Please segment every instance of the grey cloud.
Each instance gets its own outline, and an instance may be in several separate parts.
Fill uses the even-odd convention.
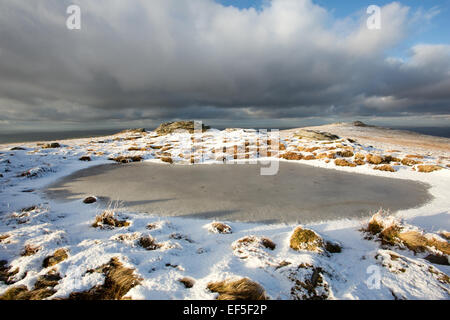
[[[182,0],[122,1],[118,0],[76,1],[82,9],[82,31],[70,31],[65,28],[66,7],[74,1],[60,0],[39,0],[27,3],[10,0],[0,0],[0,120],[25,120],[84,121],[188,118],[237,120],[301,118],[306,117],[362,115],[394,116],[409,114],[447,114],[450,100],[450,45],[419,45],[412,48],[408,61],[388,59],[384,52],[400,43],[410,33],[412,20],[429,19],[431,15],[427,12],[413,13],[397,2],[383,7],[383,28],[379,31],[366,30],[363,16],[360,21],[336,21],[327,11],[308,0],[275,0],[261,11],[249,10],[244,11],[219,5],[211,0]]]

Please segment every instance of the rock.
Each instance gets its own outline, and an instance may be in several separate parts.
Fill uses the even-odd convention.
[[[81,161],[91,161],[91,158],[88,156],[83,156],[78,159]]]
[[[46,257],[43,262],[43,267],[45,268],[53,266],[67,259],[68,257],[68,251],[65,249],[63,248],[59,248],[61,249],[57,249],[53,254],[53,255]]]
[[[302,250],[317,252],[321,252],[323,247],[324,247],[324,243],[321,237],[315,232],[309,229],[305,229],[301,227],[297,227],[291,236],[290,241],[290,246],[292,249],[297,251]]]
[[[86,198],[83,201],[83,203],[87,204],[91,204],[97,202],[97,198],[92,196],[90,196]]]
[[[178,130],[183,130],[187,131],[192,134],[193,132],[194,134],[194,121],[179,121],[175,122],[169,122],[161,124],[156,130],[155,130],[158,135],[165,135],[173,133],[177,131]],[[203,132],[211,128],[202,124],[202,130]]]
[[[294,137],[307,139],[310,140],[324,140],[331,141],[339,139],[339,137],[333,134],[326,132],[324,132],[313,130],[299,129],[301,130],[297,130],[294,134]]]
[[[360,127],[367,127],[369,126],[361,121],[354,121],[353,124],[353,126]]]
[[[134,129],[127,129],[120,132],[117,134],[132,133],[145,133],[146,131],[146,129],[144,128],[136,128]],[[98,142],[101,143],[105,143],[103,142]]]
[[[186,289],[187,288],[188,289],[193,287],[195,283],[195,280],[191,278],[187,277],[184,277],[178,280],[178,281],[184,285]]]
[[[54,143],[45,144],[41,147],[44,149],[56,148],[60,148],[62,146],[58,143],[56,142],[52,142]]]
[[[432,254],[428,254],[424,259],[434,264],[445,265],[450,265],[448,257],[444,255]]]
[[[328,241],[325,243],[325,247],[326,251],[330,252],[331,253],[340,253],[342,250],[341,246],[339,244]]]
[[[14,147],[9,150],[14,151],[22,151],[27,150],[25,148],[21,147]]]

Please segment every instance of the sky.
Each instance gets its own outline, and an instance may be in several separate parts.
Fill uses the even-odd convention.
[[[195,119],[210,125],[224,127],[294,127],[342,121],[362,120],[372,124],[398,126],[449,126],[450,115],[450,0],[435,1],[335,0],[126,0],[38,0],[32,1],[0,0],[0,132],[45,130],[99,129],[117,127],[153,127],[164,121]],[[81,30],[70,30],[66,27],[67,7],[75,3],[81,8]],[[366,10],[369,5],[381,6],[381,30],[368,30],[366,22],[368,16]]]

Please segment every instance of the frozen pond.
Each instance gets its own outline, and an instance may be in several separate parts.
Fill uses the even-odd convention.
[[[102,165],[80,171],[49,186],[46,192],[50,198],[59,201],[78,199],[91,195],[101,197],[101,203],[120,200],[124,208],[128,210],[161,215],[224,220],[263,222],[306,222],[367,216],[381,207],[393,212],[423,205],[431,199],[427,185],[418,182],[351,173],[314,167],[295,163],[280,162],[279,174],[272,176],[261,176],[259,165],[200,165],[188,166],[147,163]]]

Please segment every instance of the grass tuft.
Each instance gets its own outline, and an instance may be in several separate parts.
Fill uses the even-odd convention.
[[[101,266],[95,270],[91,270],[88,272],[99,272],[104,274],[105,280],[102,285],[97,285],[87,291],[71,293],[68,299],[71,300],[120,300],[134,287],[140,284],[140,278],[134,274],[134,270],[123,266],[117,257],[113,257],[107,264]]]
[[[268,300],[264,288],[259,284],[247,278],[243,278],[238,280],[232,280],[228,279],[223,281],[217,282],[212,282],[207,285],[207,287],[210,291],[218,293],[217,300],[248,300],[252,301],[263,300]]]
[[[108,209],[108,210],[103,211],[101,214],[97,215],[95,221],[92,226],[95,228],[110,228],[108,229],[115,228],[126,227],[130,225],[129,221],[123,220],[119,220],[115,218],[115,214],[113,210]]]
[[[290,239],[290,246],[292,249],[297,251],[302,250],[320,252],[324,246],[322,238],[315,232],[311,230],[303,228],[299,226],[294,231]]]

